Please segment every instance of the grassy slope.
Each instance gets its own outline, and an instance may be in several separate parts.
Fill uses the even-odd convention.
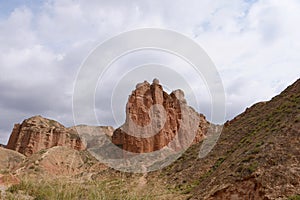
[[[226,124],[217,144],[213,150],[208,156],[203,159],[198,159],[197,156],[201,143],[192,147],[178,160],[172,165],[165,169],[161,172],[168,181],[174,191],[180,191],[183,193],[190,194],[192,199],[229,199],[235,197],[245,199],[250,198],[263,199],[284,198],[296,196],[300,193],[300,79],[296,83],[289,87],[278,96],[274,97],[271,101],[256,104],[234,119]]]

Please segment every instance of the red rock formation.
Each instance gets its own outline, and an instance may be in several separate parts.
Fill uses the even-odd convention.
[[[204,116],[197,113],[190,107],[186,105],[186,101],[184,98],[184,94],[181,90],[177,90],[171,93],[170,95],[165,92],[157,79],[155,79],[151,85],[147,82],[137,84],[136,88],[130,96],[126,108],[126,120],[123,126],[114,131],[112,138],[114,144],[127,151],[135,153],[144,153],[159,150],[167,146],[176,150],[181,148],[189,139],[189,131],[192,131],[192,119],[185,124],[183,123],[183,110],[187,118],[194,118],[193,120],[197,122],[198,121],[198,131],[194,134],[195,138],[191,138],[194,144],[202,140],[205,136],[209,123],[206,121]],[[171,144],[169,143],[174,139],[178,139],[178,141]],[[197,123],[196,124],[196,129],[197,131]]]
[[[36,152],[41,151],[39,150],[50,148],[54,146],[65,146],[70,147],[77,150],[81,150],[86,149],[82,142],[80,138],[75,130],[66,128],[61,124],[53,120],[47,119],[40,116],[35,116],[23,121],[23,123],[15,125],[7,145],[6,148],[14,150],[27,156],[31,155]]]

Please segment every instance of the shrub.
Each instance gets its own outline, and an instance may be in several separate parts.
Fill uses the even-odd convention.
[[[295,195],[288,198],[288,200],[300,200],[300,195],[298,194],[299,195]]]

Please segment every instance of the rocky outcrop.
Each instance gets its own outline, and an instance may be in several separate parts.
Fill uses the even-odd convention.
[[[114,131],[112,138],[112,142],[124,150],[135,153],[143,153],[156,151],[165,147],[169,147],[175,150],[180,149],[192,138],[191,142],[196,143],[203,140],[207,131],[209,124],[203,115],[199,114],[186,104],[183,91],[179,90],[174,91],[170,94],[164,92],[162,87],[157,79],[154,79],[152,85],[145,81],[144,83],[137,84],[136,88],[129,97],[126,107],[126,121],[121,127]],[[196,133],[190,134],[193,130],[194,129]],[[175,139],[177,142],[169,143]],[[195,127],[195,123],[191,122],[196,121],[196,130]],[[193,134],[193,138],[189,137]]]
[[[83,125],[80,125],[72,127],[69,128],[75,131],[79,134],[82,141],[86,147],[88,149],[100,147],[103,146],[108,140],[110,143],[111,138],[113,134],[114,128],[110,126],[93,126]]]
[[[22,124],[17,124],[15,125],[6,147],[7,148],[18,152],[27,156],[31,155],[36,152],[41,151],[39,150],[50,148],[56,146],[64,146],[72,148],[76,150],[81,150],[85,149],[85,146],[77,133],[74,129],[64,127],[63,125],[53,120],[47,119],[40,116],[35,116],[30,118],[23,121]]]

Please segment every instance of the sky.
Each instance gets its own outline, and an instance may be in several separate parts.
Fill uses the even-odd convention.
[[[299,25],[300,17],[300,1],[296,0],[191,0],[187,1],[175,0],[152,1],[118,0],[107,1],[101,0],[48,0],[42,1],[0,0],[0,143],[6,144],[14,124],[35,115],[40,115],[57,120],[67,126],[74,125],[72,106],[72,96],[76,77],[81,65],[92,50],[104,41],[123,32],[141,28],[159,28],[172,30],[182,34],[192,39],[203,48],[214,63],[222,80],[226,97],[226,120],[231,119],[256,102],[269,100],[295,81],[300,77],[300,41],[300,29]],[[164,80],[171,76],[163,76],[163,67],[159,70],[150,70],[153,74],[135,70],[125,76],[120,75],[117,68],[107,75],[104,85],[98,87],[96,91],[96,111],[98,119],[100,125],[112,125],[116,127],[124,121],[125,113],[125,107],[128,96],[135,87],[136,82],[151,81],[154,75],[158,76],[165,90],[169,91],[182,87],[174,81],[164,85]],[[155,52],[144,51],[122,60],[115,65],[131,66],[152,60],[168,65],[178,65],[177,58]],[[200,96],[199,111],[210,117],[209,95],[204,87],[198,86],[199,91],[196,95]],[[110,80],[118,79],[116,85],[112,85]],[[188,92],[187,97],[188,102],[193,102]]]

